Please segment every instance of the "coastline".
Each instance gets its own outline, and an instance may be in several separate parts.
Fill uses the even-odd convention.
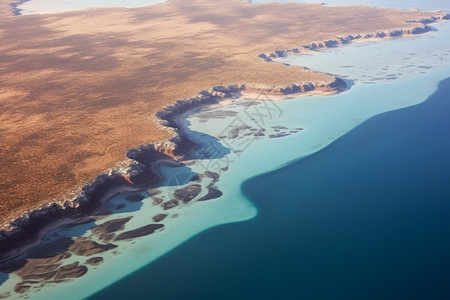
[[[257,205],[260,212],[259,226],[248,231],[255,232],[269,222],[280,227],[259,238],[268,245],[277,244],[271,251],[279,255],[280,261],[271,274],[277,274],[285,280],[292,271],[297,282],[306,282],[310,274],[319,269],[321,282],[329,282],[327,291],[319,293],[321,298],[360,299],[376,294],[375,298],[389,299],[395,291],[400,299],[420,299],[424,298],[445,299],[448,295],[446,282],[438,279],[448,276],[446,272],[449,262],[447,258],[449,246],[446,242],[450,227],[442,225],[448,224],[449,192],[446,183],[449,179],[448,167],[449,163],[449,123],[444,114],[449,111],[448,96],[450,89],[450,77],[440,80],[434,92],[421,103],[376,115],[313,155],[295,160],[279,168],[247,179],[241,186],[243,193]],[[257,260],[252,257],[266,257],[270,255],[267,250],[260,250],[267,256],[259,255],[259,249],[243,241],[243,248],[250,249],[239,262],[251,264]],[[317,289],[308,287],[301,298],[318,298]],[[302,201],[289,201],[293,191],[298,191]],[[338,269],[340,277],[337,281],[333,269],[336,265],[350,267]],[[253,268],[247,266],[244,277],[251,277]],[[286,220],[296,220],[289,223],[290,235],[285,234]],[[286,200],[281,205],[268,200],[273,198]],[[358,281],[368,270],[377,274],[368,276]],[[227,228],[213,234],[227,236]],[[286,256],[280,255],[284,250],[293,248],[298,251],[287,252]],[[285,193],[281,195],[273,191],[272,185]],[[277,275],[272,275],[270,283],[277,282]],[[380,285],[387,288],[377,295]],[[256,286],[251,284],[248,290],[255,290]],[[286,290],[295,285],[287,283]],[[232,282],[232,290],[239,289]],[[427,180],[425,176],[429,176],[436,180]],[[213,273],[223,271],[218,268]],[[218,277],[212,277],[211,283]]]
[[[286,222],[284,211],[290,203],[301,203],[308,200],[299,199],[297,195],[303,191],[295,187],[288,196],[280,197],[277,184],[267,183],[265,187],[270,195],[270,199],[259,199],[276,209],[268,210],[269,219],[262,222],[262,226],[256,230],[246,231],[245,229],[259,219],[264,212],[257,207],[258,213],[255,217],[239,224],[229,222],[225,225],[207,229],[180,245],[161,257],[89,298],[95,299],[149,296],[158,299],[178,299],[184,297],[195,299],[228,298],[233,297],[227,292],[245,290],[247,280],[240,281],[240,287],[222,285],[223,273],[228,273],[231,279],[237,269],[260,270],[267,269],[266,264],[260,264],[268,257],[273,257],[271,267],[279,262],[279,255],[285,251],[299,254],[291,247],[284,247],[277,237],[274,241],[266,237],[266,232],[271,230],[274,220],[279,219],[282,225],[279,237],[290,237],[295,236]],[[344,124],[339,119],[353,117],[347,114],[338,114],[342,117],[333,117],[335,111],[343,112],[353,109],[362,113],[359,109],[377,101],[377,95],[391,95],[380,105],[381,111],[372,111],[358,122],[353,122],[347,129],[353,128],[355,124],[368,119],[375,114],[410,106],[420,103],[435,91],[435,85],[441,78],[448,77],[448,59],[445,64],[447,69],[439,71],[439,75],[432,72],[414,79],[395,81],[400,85],[389,83],[381,83],[379,87],[361,84],[358,80],[350,91],[333,97],[307,97],[300,100],[288,100],[279,104],[284,113],[282,123],[276,120],[268,121],[267,126],[276,125],[292,126],[294,124],[304,127],[305,131],[299,136],[285,139],[286,143],[276,141],[260,140],[245,150],[238,159],[221,178],[221,187],[229,187],[224,198],[214,203],[224,202],[239,196],[232,191],[239,188],[238,180],[232,177],[251,178],[255,175],[276,170],[299,157],[294,153],[309,154],[317,151],[306,152],[298,147],[306,140],[313,146],[312,136],[322,135],[322,137],[333,136],[337,138],[349,130],[338,132],[330,128],[335,123],[337,128]],[[217,130],[211,129],[208,123],[202,123],[202,113],[190,118],[191,130],[198,131],[205,127],[207,135],[216,136]],[[329,107],[328,112],[322,115],[326,120],[328,115],[332,120],[311,123],[307,120],[320,119],[312,111],[299,109],[310,105],[321,108]],[[224,107],[220,105],[206,109],[206,113],[233,110],[234,106]],[[432,36],[426,36],[408,40],[405,45],[415,46],[414,41],[422,41],[424,46]],[[171,278],[176,282],[182,282],[183,285],[168,291],[166,278]],[[415,100],[407,104],[400,101],[390,107],[390,100],[408,98],[409,93]],[[249,245],[258,247],[253,252],[250,247],[240,247],[239,240],[250,241]],[[223,127],[228,123],[226,119],[211,120],[210,125],[223,123],[217,127]],[[263,242],[267,242],[267,247],[260,247],[261,243],[253,242],[255,235],[261,236]],[[278,153],[270,162],[263,161],[265,153]],[[279,289],[273,289],[276,280],[269,280],[268,291],[276,293]],[[326,127],[331,129],[325,133],[313,126],[326,123]],[[211,273],[212,278],[208,277],[208,282],[199,282],[198,278]],[[305,185],[305,180],[299,180],[294,176],[284,181],[293,182],[298,181]],[[271,251],[273,244],[281,245],[281,251]],[[289,210],[295,219],[301,221],[295,210]],[[170,276],[180,265],[184,266],[178,274]],[[248,296],[252,297],[255,286],[250,286]],[[266,254],[259,256],[253,255],[260,249]],[[346,105],[346,101],[349,97],[353,98],[352,105]],[[297,281],[289,287],[298,287],[297,277],[291,276]],[[235,259],[242,256],[246,257],[236,263]],[[319,191],[323,182],[317,181]],[[363,102],[359,108],[357,97]],[[443,24],[448,34],[448,23]],[[310,232],[308,228],[301,226],[305,232]],[[220,208],[215,215],[222,215]],[[366,89],[366,93],[357,93],[363,89]],[[321,198],[333,198],[329,194]],[[150,279],[153,284],[146,286]],[[224,265],[222,261],[232,261]],[[255,278],[250,275],[242,278]],[[258,263],[252,265],[252,259]],[[413,46],[404,49],[415,49]],[[368,97],[361,99],[362,94]],[[282,271],[281,277],[287,274]],[[334,163],[341,163],[337,159]],[[346,164],[340,166],[345,168]]]
[[[297,55],[306,50],[315,51],[327,48],[333,48],[362,40],[370,40],[390,38],[396,38],[406,36],[410,36],[432,32],[434,29],[426,24],[429,24],[450,20],[450,13],[443,16],[430,18],[419,21],[411,21],[411,23],[421,23],[423,26],[418,26],[412,29],[403,29],[405,28],[394,29],[387,31],[380,31],[368,33],[358,33],[353,35],[351,34],[344,36],[337,36],[336,39],[332,39],[324,41],[319,41],[311,42],[310,44],[301,46],[296,48],[278,50],[268,53],[262,53],[258,56],[268,62],[272,62],[276,59],[285,57],[289,55]]]
[[[158,170],[159,165],[168,163],[184,165],[178,160],[185,159],[191,159],[195,150],[199,145],[185,134],[183,122],[186,117],[200,111],[204,106],[216,104],[223,100],[242,95],[247,89],[254,91],[253,87],[247,88],[246,84],[241,85],[219,86],[200,92],[197,96],[178,101],[158,112],[156,116],[162,126],[173,129],[174,135],[171,139],[154,144],[148,144],[129,150],[126,155],[130,162],[123,170],[109,170],[100,175],[92,182],[82,188],[79,195],[70,200],[52,203],[45,207],[25,213],[8,224],[4,224],[0,234],[0,262],[21,254],[29,247],[39,242],[39,238],[43,236],[47,231],[67,222],[101,212],[105,202],[125,189],[139,190],[151,187],[161,181],[162,177]],[[300,90],[289,87],[266,87],[266,92],[275,94],[284,93],[285,98],[307,93],[311,91],[320,92],[323,88],[327,94],[333,89],[336,93],[346,89],[347,85],[343,80],[336,78],[336,80],[328,86],[321,84],[316,89],[313,83],[295,84]],[[258,91],[264,91],[262,87],[258,87]]]
[[[402,27],[413,28],[418,24],[405,23],[405,20],[418,20],[442,14],[434,12],[404,11],[363,7],[329,8],[318,5],[284,4],[250,5],[243,0],[219,0],[223,10],[217,11],[217,2],[173,0],[161,5],[136,9],[121,9],[117,8],[75,11],[59,14],[1,18],[2,35],[6,42],[2,46],[1,98],[5,108],[2,112],[2,176],[2,188],[0,192],[2,214],[1,223],[18,218],[18,213],[37,209],[54,202],[60,202],[79,193],[80,189],[106,170],[118,168],[117,163],[124,164],[124,154],[131,148],[172,138],[172,132],[159,125],[153,115],[177,99],[186,99],[209,87],[246,83],[274,86],[283,86],[298,82],[313,82],[334,81],[333,76],[300,68],[294,68],[281,64],[269,64],[258,58],[258,54],[282,48],[291,48],[307,44],[315,40],[328,40],[345,33],[366,32]],[[245,21],[247,30],[241,31],[240,23]],[[210,18],[218,14],[229,17],[223,18]],[[283,21],[279,21],[279,15],[284,15]],[[190,9],[201,6],[202,10]],[[186,18],[195,21],[186,23]],[[165,22],[169,15],[174,17]],[[250,18],[241,18],[242,14]],[[165,43],[169,39],[174,43]]]
[[[45,249],[52,254],[56,246],[46,239],[36,247],[32,248],[14,261],[27,259],[26,267],[18,272],[8,273],[10,275],[1,274],[3,278],[9,277],[2,287],[4,291],[24,290],[29,283],[32,287],[20,297],[29,295],[34,299],[60,299],[65,294],[72,295],[73,299],[79,299],[89,295],[128,274],[133,277],[135,271],[150,263],[145,269],[151,269],[161,261],[158,257],[170,256],[172,252],[179,251],[177,247],[184,249],[181,242],[191,240],[196,241],[195,235],[203,231],[207,231],[206,227],[216,226],[218,218],[220,223],[229,224],[238,221],[248,220],[252,222],[254,217],[259,213],[256,209],[252,210],[245,209],[245,198],[235,191],[242,179],[249,177],[255,173],[261,173],[265,171],[274,169],[287,161],[298,157],[298,153],[307,154],[318,150],[317,145],[321,146],[316,141],[322,142],[322,146],[326,145],[333,136],[337,137],[355,124],[358,120],[349,122],[348,127],[340,120],[350,118],[353,114],[341,113],[338,117],[335,113],[346,111],[356,113],[363,107],[370,107],[375,104],[384,109],[396,107],[398,103],[391,107],[386,101],[378,104],[382,99],[377,99],[376,95],[390,95],[397,99],[400,93],[405,94],[404,89],[397,87],[392,89],[395,85],[390,84],[375,86],[361,97],[359,80],[355,80],[355,84],[349,92],[331,97],[305,97],[276,103],[281,109],[283,116],[279,121],[266,119],[269,123],[265,127],[283,125],[291,129],[299,127],[306,129],[300,134],[285,138],[280,143],[277,139],[271,142],[268,134],[244,151],[236,155],[231,152],[227,156],[232,160],[236,159],[235,163],[230,162],[230,169],[224,173],[218,172],[221,176],[217,186],[224,191],[224,196],[214,201],[209,202],[196,202],[198,198],[187,204],[180,203],[180,207],[168,210],[169,217],[163,223],[165,227],[164,232],[130,241],[117,242],[119,254],[115,254],[116,250],[106,251],[99,256],[104,258],[104,264],[97,269],[86,264],[86,258],[78,256],[76,248],[80,249],[83,241],[92,240],[102,244],[105,243],[94,236],[99,229],[103,228],[112,221],[133,217],[133,220],[126,224],[125,230],[134,229],[151,222],[151,216],[155,216],[159,213],[167,214],[161,205],[153,203],[153,208],[149,210],[153,201],[162,196],[167,200],[173,198],[173,191],[179,187],[169,187],[166,180],[158,190],[150,189],[146,192],[140,193],[145,199],[138,203],[126,203],[127,194],[119,196],[106,202],[113,213],[103,220],[93,216],[94,221],[87,225],[80,225],[76,223],[74,228],[81,228],[81,232],[77,229],[72,231],[74,246],[68,252],[72,254],[71,258],[62,260],[61,268],[71,267],[77,260],[81,264],[78,268],[89,267],[89,273],[70,282],[58,284],[56,288],[52,280],[41,281],[47,286],[37,293],[40,286],[26,281],[34,272],[24,273],[26,269],[30,270],[32,266],[43,262],[36,258],[36,248]],[[215,137],[220,137],[219,131],[234,118],[232,116],[222,120],[209,112],[217,112],[216,116],[221,116],[220,112],[242,108],[241,112],[245,114],[245,106],[242,99],[233,98],[210,107],[184,121],[189,135],[205,145]],[[172,174],[187,172],[191,174],[188,169],[200,175],[203,189],[202,195],[206,193],[206,185],[213,182],[205,177],[201,160],[197,162],[186,162],[187,167],[174,168],[164,167],[160,170],[166,178],[173,178]],[[449,30],[440,30],[432,35],[425,35],[420,37],[392,40],[381,44],[401,44],[410,45],[405,49],[416,49],[414,41],[423,41],[423,46],[436,50],[436,44],[431,41]],[[415,91],[414,87],[418,87],[417,94],[423,95],[426,90],[431,93],[425,77],[419,77],[409,90]],[[50,239],[56,232],[65,236],[70,232],[63,225],[63,229],[58,228],[46,236]],[[343,48],[329,51],[324,51],[317,55],[318,58],[329,52],[346,52],[347,46]],[[226,138],[220,138],[225,146],[231,145],[231,151],[238,149]],[[278,154],[268,161],[264,157],[265,153]],[[345,76],[346,73],[337,72],[332,69],[319,69],[327,71],[333,70],[331,73]],[[112,245],[106,244],[98,246],[94,251],[99,251],[104,247],[108,248]],[[448,23],[438,25],[448,29]],[[347,48],[361,48],[358,44]],[[388,47],[386,53],[391,53],[392,48]],[[260,107],[267,105],[260,100]],[[314,66],[309,65],[311,70],[317,70]],[[124,203],[125,209],[117,208]],[[357,101],[346,101],[350,97]],[[152,197],[156,192],[160,193],[157,197]],[[373,62],[377,65],[383,66],[377,61]],[[247,132],[243,131],[239,136],[243,136]],[[237,214],[241,216],[237,218],[231,217]],[[315,111],[307,106],[316,107]],[[341,64],[340,58],[335,62]],[[251,120],[244,122],[250,125]],[[277,148],[283,148],[277,153]],[[242,237],[249,236],[242,233]],[[10,295],[17,295],[12,291]],[[182,117],[177,115],[182,122]],[[315,125],[322,124],[319,128]],[[326,127],[330,130],[323,131]],[[157,169],[157,164],[152,165]],[[246,169],[253,170],[249,173]],[[173,99],[185,99],[183,97]],[[196,184],[196,181],[188,184]],[[210,161],[221,161],[214,159]],[[355,97],[358,93],[360,97]],[[237,115],[242,117],[242,113]],[[208,119],[205,124],[201,124]],[[26,274],[26,278],[21,276]],[[330,62],[329,66],[334,65]],[[210,246],[215,247],[214,243]],[[139,258],[138,253],[142,254]],[[363,101],[354,98],[359,98]]]
[[[52,203],[43,208],[28,212],[11,222],[0,231],[0,262],[21,253],[30,246],[39,242],[39,237],[49,228],[55,227],[57,223],[64,219],[73,220],[97,213],[103,208],[102,204],[125,188],[138,189],[148,187],[158,183],[161,177],[157,170],[157,166],[165,162],[178,163],[181,158],[188,159],[199,145],[187,137],[181,125],[186,117],[200,110],[204,106],[218,103],[223,100],[238,96],[249,96],[263,93],[279,99],[284,99],[304,95],[310,95],[320,93],[324,95],[335,94],[343,91],[349,87],[343,80],[336,78],[335,82],[310,83],[312,82],[293,84],[286,86],[270,86],[242,85],[219,86],[200,92],[197,96],[177,101],[173,104],[166,107],[156,114],[161,125],[173,129],[174,135],[171,139],[154,144],[150,144],[129,150],[126,155],[131,162],[124,170],[110,170],[100,175],[92,182],[82,188],[79,194],[74,199]],[[310,43],[318,48],[348,44],[354,39],[380,37],[391,37],[391,34],[386,33],[382,36],[373,36],[361,35],[357,38],[350,39],[348,35],[346,42],[330,43]],[[293,50],[274,51],[278,57],[282,57],[291,52],[296,53],[294,48]],[[427,28],[428,30],[411,31],[410,34],[418,34],[427,32],[432,29],[424,24],[423,28]],[[438,18],[433,21],[447,20],[448,15]],[[308,50],[308,45],[302,47]]]

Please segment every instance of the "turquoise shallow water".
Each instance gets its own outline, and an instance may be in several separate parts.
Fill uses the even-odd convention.
[[[417,37],[354,45],[329,50],[314,56],[288,57],[289,64],[307,64],[311,68],[330,72],[356,81],[351,90],[333,97],[309,97],[276,102],[264,98],[253,108],[238,100],[222,107],[206,110],[205,114],[214,113],[216,118],[193,116],[186,123],[195,137],[220,149],[224,159],[201,160],[187,168],[163,168],[167,178],[155,199],[151,190],[144,192],[142,202],[130,203],[120,194],[109,203],[114,214],[95,223],[54,232],[63,236],[92,238],[91,226],[104,224],[106,220],[133,216],[125,230],[147,225],[157,213],[169,213],[164,231],[128,242],[116,242],[118,251],[101,253],[105,261],[100,267],[89,267],[88,274],[72,282],[30,293],[32,299],[77,299],[86,297],[112,284],[91,299],[120,299],[132,297],[139,299],[278,299],[303,297],[307,299],[355,299],[406,298],[416,295],[424,299],[438,299],[449,294],[440,282],[449,281],[445,272],[448,262],[443,255],[448,249],[444,235],[448,233],[448,225],[443,217],[447,212],[448,186],[448,124],[443,116],[448,112],[444,92],[413,108],[405,108],[421,103],[436,91],[437,83],[450,75],[450,24],[440,24],[437,32]],[[179,174],[203,173],[207,169],[219,172],[220,178],[216,185],[225,194],[216,200],[204,202],[192,202],[166,212],[159,206],[151,205],[158,198],[171,199],[176,188],[171,182]],[[235,140],[220,137],[230,135],[229,129],[244,125],[256,130],[266,130],[266,138],[245,139],[246,132]],[[280,131],[290,133],[282,138],[270,139],[268,134],[277,134],[280,126],[288,128]],[[7,281],[0,288],[14,286],[13,277],[9,280],[0,272],[0,281]],[[402,108],[410,113],[389,113],[364,122],[375,115]],[[74,255],[65,263],[79,261],[83,263],[87,258]],[[251,179],[241,188],[241,183],[248,178],[270,171],[274,172]],[[211,180],[204,177],[201,183],[204,193]],[[221,224],[252,219],[256,215],[255,220],[215,227]]]
[[[370,119],[319,152],[273,172],[250,179],[243,184],[243,191],[258,206],[259,215],[251,221],[223,226],[202,233],[150,265],[90,299],[120,299],[127,297],[142,299],[378,299],[448,299],[450,295],[450,256],[450,221],[448,217],[450,210],[450,78],[439,83],[439,90],[427,99],[423,104],[386,113]]]
[[[335,97],[312,97],[276,103],[283,115],[274,122],[285,125],[305,127],[302,134],[291,136],[277,142],[261,141],[245,149],[238,164],[230,167],[238,170],[233,178],[224,178],[225,193],[240,183],[240,179],[266,168],[270,173],[254,177],[243,184],[242,191],[258,209],[258,216],[249,221],[221,226],[204,231],[145,267],[90,298],[100,299],[132,297],[139,299],[418,299],[446,299],[450,298],[449,279],[450,224],[448,217],[450,210],[450,125],[448,117],[450,110],[450,93],[449,66],[443,51],[441,60],[430,62],[433,66],[425,71],[415,68],[414,76],[400,76],[394,81],[380,79],[368,84],[358,79],[350,91]],[[446,23],[435,36],[437,44],[430,35],[404,41],[404,49],[395,44],[386,43],[377,50],[396,55],[404,51],[441,45],[438,41],[448,41]],[[373,75],[385,66],[375,64],[364,72]],[[279,169],[271,167],[295,157],[296,152],[299,158]],[[205,130],[213,135],[214,129],[203,125]],[[202,126],[193,121],[191,125],[198,130]],[[340,62],[335,60],[333,67],[339,68]]]
[[[369,120],[317,153],[281,169],[254,178],[244,183],[243,190],[258,207],[259,215],[251,221],[219,227],[202,233],[150,265],[100,293],[91,299],[120,299],[126,296],[141,299],[406,299],[448,299],[450,295],[449,279],[450,253],[450,135],[450,78],[440,83],[439,89],[423,104],[383,114]]]

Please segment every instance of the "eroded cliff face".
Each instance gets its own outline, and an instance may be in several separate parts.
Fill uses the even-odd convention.
[[[305,83],[293,84],[286,86],[258,86],[245,84],[214,87],[200,92],[197,96],[177,101],[156,114],[162,125],[173,129],[174,136],[169,140],[154,144],[143,145],[128,151],[126,155],[129,160],[129,164],[120,170],[111,170],[99,176],[92,182],[82,188],[78,196],[70,200],[58,202],[28,213],[9,224],[3,224],[4,229],[0,233],[0,261],[2,255],[15,255],[21,252],[25,246],[34,242],[39,239],[39,232],[49,226],[64,219],[75,219],[93,214],[102,210],[102,202],[108,197],[112,197],[114,189],[127,188],[147,188],[158,183],[161,178],[158,171],[158,166],[163,163],[176,164],[182,164],[182,159],[194,159],[195,150],[202,146],[189,138],[183,124],[186,117],[201,110],[204,106],[218,103],[222,100],[239,97],[244,93],[259,93],[276,96],[291,96],[304,94],[313,91],[340,92],[346,89],[346,85],[343,80],[336,78],[334,82],[316,84],[309,82]]]
[[[243,94],[249,93],[250,94],[256,94],[269,96],[273,96],[283,98],[290,98],[307,94],[313,92],[329,94],[338,93],[346,90],[348,87],[345,81],[339,78],[335,78],[335,80],[331,82],[321,82],[315,83],[311,82],[299,83],[293,83],[289,85],[281,86],[265,86],[249,85],[245,87],[242,91]]]
[[[0,74],[3,119],[0,158],[2,187],[0,193],[1,223],[16,218],[26,211],[38,208],[62,197],[91,181],[105,170],[115,167],[129,149],[144,144],[170,138],[172,134],[148,118],[176,99],[186,99],[206,88],[226,84],[253,83],[271,85],[287,85],[292,83],[331,81],[333,76],[278,64],[267,64],[256,55],[278,49],[288,49],[314,41],[332,39],[343,33],[368,32],[393,28],[414,28],[416,23],[405,24],[404,20],[419,20],[443,14],[438,12],[405,11],[364,7],[331,7],[293,3],[254,5],[245,0],[173,0],[161,5],[132,9],[115,8],[74,11],[60,14],[13,17],[10,3],[20,0],[0,0],[0,25],[3,42],[0,46],[2,66]]]
[[[81,189],[77,196],[72,199],[53,203],[49,205],[25,214],[21,217],[8,224],[1,224],[3,228],[0,232],[0,262],[3,258],[20,253],[26,246],[38,240],[40,232],[45,228],[65,219],[71,220],[93,214],[102,209],[102,202],[113,195],[113,191],[123,188],[145,188],[157,183],[161,179],[157,169],[161,163],[182,164],[181,159],[191,159],[196,148],[200,146],[187,135],[182,121],[189,115],[197,112],[206,105],[216,104],[223,100],[241,96],[245,94],[261,94],[283,98],[297,96],[313,92],[338,93],[348,88],[346,82],[338,78],[331,82],[303,82],[280,86],[256,85],[240,84],[214,87],[200,92],[197,96],[182,100],[178,100],[174,104],[167,106],[156,114],[161,124],[173,130],[173,138],[156,144],[149,144],[132,149],[127,152],[128,161],[126,166],[120,170],[109,170]],[[441,20],[450,20],[450,15],[421,20],[422,24],[412,29],[396,29],[388,31],[349,35],[331,40],[310,43],[299,48],[284,50],[278,50],[268,54],[260,54],[259,57],[269,62],[273,59],[300,52],[302,50],[313,50],[328,47],[335,47],[359,39],[394,37],[424,33],[433,30],[427,24]]]
[[[426,33],[434,30],[433,28],[427,25],[428,24],[444,20],[450,20],[450,14],[447,15],[425,19],[418,21],[409,21],[412,23],[417,23],[421,24],[413,28],[406,28],[394,29],[386,31],[380,31],[365,33],[360,33],[352,35],[341,36],[337,36],[336,39],[332,39],[324,41],[317,41],[297,48],[281,50],[277,50],[273,52],[259,54],[259,57],[268,62],[272,62],[273,59],[285,57],[291,54],[297,54],[304,50],[317,50],[323,48],[332,48],[349,43],[355,40],[378,38],[392,38],[396,37],[420,34]]]
[[[333,82],[324,82],[316,83],[310,82],[298,83],[282,86],[254,85],[245,84],[221,86],[214,87],[210,89],[202,91],[196,96],[188,99],[180,100],[158,112],[157,116],[160,120],[162,125],[172,128],[175,134],[172,139],[156,144],[155,147],[158,151],[176,159],[194,159],[193,154],[199,145],[187,136],[185,130],[183,123],[186,117],[201,110],[203,106],[217,104],[222,100],[240,97],[244,95],[254,94],[258,95],[273,96],[283,98],[305,95],[311,92],[338,93],[347,89],[348,87],[345,81],[335,77]],[[258,99],[264,101],[264,96]]]
[[[112,171],[108,174],[103,174],[97,177],[96,180],[85,186],[81,190],[80,195],[71,200],[54,203],[42,208],[27,213],[11,223],[4,229],[0,233],[0,261],[4,255],[17,255],[23,250],[23,246],[30,244],[37,240],[41,230],[67,218],[74,219],[85,216],[101,208],[101,201],[112,189],[123,186],[131,185],[123,176],[122,174],[116,171]]]

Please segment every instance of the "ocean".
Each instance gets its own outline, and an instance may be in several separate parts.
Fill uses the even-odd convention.
[[[133,217],[126,225],[126,230],[146,226],[152,217],[167,213],[164,230],[129,242],[117,242],[117,249],[100,254],[104,262],[98,267],[90,267],[87,275],[70,282],[33,291],[32,299],[194,299],[448,299],[450,295],[447,285],[450,276],[448,259],[450,224],[448,220],[450,188],[450,123],[447,116],[450,112],[450,23],[434,25],[437,31],[413,37],[355,43],[310,54],[283,58],[281,62],[331,73],[347,80],[352,89],[335,96],[314,96],[278,101],[264,95],[255,100],[235,99],[192,115],[185,122],[189,135],[204,145],[196,154],[196,161],[184,167],[162,166],[166,180],[159,187],[139,193],[137,201],[129,201],[130,194],[117,195],[109,203],[113,215],[82,225],[57,229],[48,233],[45,239],[48,243],[63,238],[79,237],[101,242],[91,231],[109,221]],[[179,188],[194,183],[201,191],[199,196],[206,196],[212,186],[224,193],[221,197],[207,201],[186,202],[166,212],[153,203],[173,198]],[[0,292],[15,285],[17,278],[0,273]],[[450,9],[445,1],[427,3],[426,9]],[[390,1],[393,6],[408,8],[422,2]],[[362,4],[389,6],[386,1],[358,1]],[[82,256],[72,255],[65,263],[85,260]],[[200,174],[200,179],[189,181],[193,174]],[[329,6],[348,3],[329,1]]]
[[[219,226],[206,230],[173,249],[152,263],[103,290],[89,299],[123,298],[152,299],[449,299],[450,203],[450,103],[449,24],[441,24],[436,33],[412,38],[354,44],[309,56],[289,57],[281,61],[337,74],[354,82],[352,89],[338,96],[300,98],[274,103],[273,117],[259,120],[266,126],[302,127],[304,132],[275,141],[269,140],[256,141],[242,151],[230,169],[231,175],[223,173],[221,187],[235,198],[240,196],[233,190],[238,184],[245,200],[249,199],[258,211],[256,217],[247,221]],[[220,134],[224,121],[216,128],[202,118],[193,117],[189,119],[191,128],[216,136]],[[250,177],[241,186],[240,179]]]
[[[325,148],[306,158],[297,160],[282,168],[247,180],[242,186],[244,193],[258,207],[258,216],[250,221],[222,226],[203,232],[152,263],[89,299],[121,299],[125,298],[150,299],[448,299],[450,295],[450,256],[450,219],[450,137],[450,77],[439,83],[439,88],[424,103],[378,115],[361,124]]]

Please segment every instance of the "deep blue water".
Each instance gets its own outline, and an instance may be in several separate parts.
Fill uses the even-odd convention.
[[[154,262],[95,295],[89,299],[369,299],[450,299],[450,78],[439,83],[439,89],[422,104],[382,114],[368,120],[314,155],[294,162],[284,168],[253,178],[243,184],[242,189],[258,208],[259,216],[247,222],[223,225],[203,232]]]

